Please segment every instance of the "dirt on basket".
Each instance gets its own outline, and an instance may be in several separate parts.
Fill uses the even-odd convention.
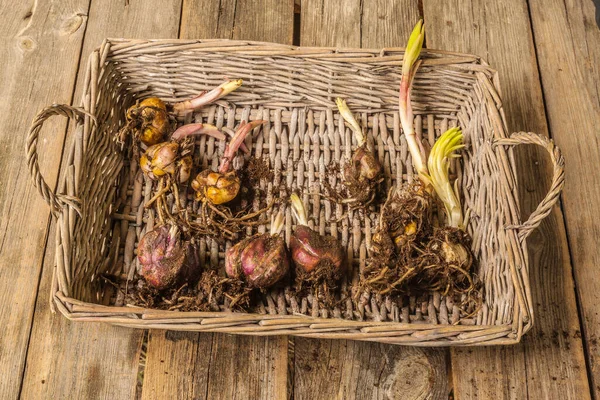
[[[305,297],[312,294],[315,300],[319,302],[319,308],[333,309],[346,300],[341,298],[337,294],[339,285],[339,281],[342,275],[342,270],[331,263],[327,261],[323,261],[316,266],[311,272],[307,272],[300,268],[295,268],[295,294],[301,297]]]
[[[342,174],[339,164],[331,163],[326,168],[326,172],[327,176],[338,176],[341,183],[334,187],[328,179],[323,180],[324,197],[336,203],[348,205],[351,210],[364,209],[383,200],[384,193],[381,189],[381,179],[377,180],[370,180],[360,179],[354,174],[348,173]],[[347,164],[343,171],[349,171],[350,169]]]
[[[269,166],[268,161],[263,158],[258,158],[254,157],[249,159],[248,163],[245,167],[244,171],[250,183],[258,184],[261,179],[265,179],[267,182],[272,181],[274,177],[274,172]]]
[[[173,311],[224,311],[222,306],[227,305],[229,310],[247,311],[250,304],[250,289],[246,288],[242,281],[220,276],[215,270],[205,270],[196,286],[190,287],[187,283],[177,288],[173,288],[161,291],[149,287],[142,278],[129,283],[125,300],[127,304],[148,308]]]

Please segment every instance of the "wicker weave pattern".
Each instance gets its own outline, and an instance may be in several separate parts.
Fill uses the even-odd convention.
[[[303,48],[267,43],[212,40],[193,41],[173,40],[144,41],[119,39],[106,41],[89,59],[82,109],[57,104],[41,112],[32,125],[27,142],[27,157],[34,182],[58,218],[57,257],[52,289],[53,304],[71,320],[102,321],[131,327],[223,332],[260,335],[287,334],[327,338],[342,338],[430,346],[515,343],[533,324],[525,239],[547,214],[558,199],[564,180],[564,159],[548,139],[526,132],[507,137],[496,73],[476,56],[426,50],[413,90],[416,133],[430,143],[450,126],[461,125],[469,148],[454,169],[464,197],[463,203],[485,297],[484,305],[474,317],[462,317],[452,299],[433,293],[401,303],[363,292],[357,305],[348,299],[343,307],[321,310],[312,297],[298,298],[289,290],[272,290],[253,315],[227,312],[227,304],[216,305],[220,312],[176,312],[123,307],[121,298],[95,278],[102,273],[134,275],[136,264],[134,250],[140,237],[153,226],[155,215],[142,206],[151,196],[151,182],[144,179],[136,164],[125,166],[109,140],[123,122],[124,111],[135,99],[153,95],[173,102],[218,85],[225,77],[245,79],[243,87],[222,101],[194,115],[194,120],[232,128],[241,120],[265,118],[268,122],[247,144],[253,157],[264,157],[276,171],[273,182],[260,182],[266,197],[252,206],[255,210],[280,194],[280,184],[292,189],[301,188],[316,230],[338,236],[346,248],[352,271],[342,283],[342,293],[347,295],[366,259],[377,220],[376,210],[361,216],[314,194],[325,179],[335,186],[340,179],[327,173],[326,166],[348,160],[355,142],[335,109],[334,97],[345,97],[368,130],[368,140],[384,167],[387,188],[415,178],[396,108],[402,48],[384,50]],[[525,223],[521,223],[511,150],[503,148],[524,143],[537,144],[547,149],[554,164],[553,185],[544,201]],[[37,140],[44,120],[55,113],[77,119],[77,131],[62,185],[55,195],[43,181],[37,163]],[[216,167],[224,144],[203,137],[197,141],[195,150],[202,167]],[[221,264],[224,251],[214,240],[201,240],[200,252],[204,263]],[[288,239],[292,230],[292,218],[287,210],[285,234]],[[243,156],[237,156],[233,166],[243,165]],[[265,232],[265,225],[245,233]],[[189,208],[197,207],[190,199]]]

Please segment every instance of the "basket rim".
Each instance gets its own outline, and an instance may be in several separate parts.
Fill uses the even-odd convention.
[[[359,321],[314,317],[302,314],[292,314],[288,315],[235,312],[185,312],[150,309],[132,306],[106,306],[82,301],[65,296],[60,290],[52,294],[52,302],[67,319],[77,322],[100,322],[140,329],[160,329],[182,331],[216,332],[265,336],[286,335],[320,338],[328,338],[383,342],[391,344],[431,347],[498,345],[516,344],[527,331],[532,327],[531,323],[515,327],[514,322],[509,324],[489,325],[433,324],[429,322],[414,323],[382,321]],[[482,341],[478,340],[481,336],[493,338]],[[305,327],[305,332],[290,331]],[[445,340],[440,339],[457,337],[457,339]]]
[[[500,325],[471,325],[451,325],[424,323],[357,321],[334,318],[318,318],[302,315],[291,318],[328,326],[339,325],[339,329],[351,329],[347,327],[396,327],[392,331],[431,331],[432,338],[424,339],[410,334],[411,340],[375,335],[370,332],[357,332],[333,333],[335,328],[324,331],[313,327],[311,333],[295,333],[280,329],[264,330],[257,334],[280,334],[327,338],[341,338],[423,346],[446,346],[508,344],[518,343],[524,333],[531,329],[533,322],[533,310],[529,284],[527,258],[525,268],[509,268],[514,284],[514,315],[511,323]],[[106,61],[111,49],[117,52],[122,45],[140,44],[136,51],[143,51],[145,47],[164,43],[160,51],[173,50],[184,51],[187,45],[207,44],[200,51],[213,51],[217,48],[230,51],[266,57],[270,47],[270,56],[314,58],[315,53],[323,55],[319,60],[342,62],[374,62],[389,61],[400,66],[402,56],[389,53],[402,53],[405,48],[395,47],[376,49],[359,49],[332,47],[305,47],[266,42],[223,39],[139,39],[107,38],[89,57],[87,74],[84,87],[84,95],[91,85],[98,85],[89,77],[96,76]],[[160,325],[161,329],[188,330],[250,334],[223,326],[198,330],[198,325],[210,325],[201,321],[208,319],[220,318],[239,319],[236,325],[245,324],[249,320],[291,320],[290,316],[249,313],[227,312],[222,313],[165,311],[128,307],[103,306],[78,300],[65,295],[61,289],[66,282],[62,282],[55,269],[51,292],[51,303],[53,311],[57,309],[70,320],[85,321],[98,321],[138,328],[147,328]],[[495,99],[493,108],[502,125],[503,135],[508,131],[500,97],[500,86],[496,70],[492,68],[480,56],[441,50],[423,49],[424,58],[423,65],[470,63],[481,65],[486,72],[485,77],[489,84],[487,88]],[[445,337],[462,337],[455,340],[439,340],[445,334],[439,333],[436,337],[435,332],[450,327],[453,334]],[[199,322],[186,327],[180,322],[178,326],[173,319],[197,318]],[[467,332],[490,332],[486,340],[473,340],[474,335]],[[56,214],[60,220],[72,211],[68,206]],[[94,107],[84,101],[83,108],[94,116]],[[62,229],[69,229],[58,222],[57,231],[59,238]],[[71,161],[77,144],[73,140],[70,157]],[[81,128],[90,121],[78,121],[77,128]],[[151,314],[164,316],[156,319],[146,317]],[[520,284],[516,284],[518,274],[524,277]],[[514,161],[508,156],[513,171]],[[507,153],[511,152],[502,148],[498,150]]]

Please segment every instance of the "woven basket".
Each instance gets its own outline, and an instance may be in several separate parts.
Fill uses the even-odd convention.
[[[564,180],[564,158],[549,139],[530,133],[507,134],[496,72],[477,56],[426,50],[412,90],[416,133],[431,144],[448,126],[461,125],[468,148],[454,167],[463,198],[463,206],[477,261],[477,273],[482,283],[483,304],[473,316],[461,311],[457,299],[434,293],[396,300],[363,292],[356,303],[347,296],[368,256],[371,237],[376,227],[379,205],[368,212],[353,212],[314,194],[326,178],[335,184],[340,179],[325,172],[329,163],[342,163],[350,157],[354,139],[339,116],[333,100],[337,96],[345,97],[363,125],[367,125],[369,142],[384,167],[386,188],[416,179],[400,127],[397,100],[403,49],[393,48],[378,50],[356,49],[304,48],[268,43],[216,40],[133,40],[113,39],[105,41],[89,58],[81,108],[52,104],[35,118],[27,138],[27,161],[35,184],[57,219],[56,264],[52,281],[52,305],[74,321],[100,321],[130,327],[261,335],[294,335],[318,338],[339,338],[427,346],[510,344],[517,342],[533,324],[526,239],[557,202]],[[98,277],[104,274],[136,277],[136,242],[154,222],[154,214],[142,206],[151,194],[151,182],[144,179],[136,164],[122,159],[110,140],[124,122],[124,111],[138,99],[153,95],[170,102],[185,99],[221,83],[224,77],[244,79],[244,85],[225,99],[196,113],[193,119],[231,128],[244,119],[264,119],[269,121],[248,143],[252,153],[237,158],[235,165],[242,165],[244,157],[262,157],[275,171],[273,182],[260,182],[267,198],[279,197],[280,183],[291,189],[302,188],[314,229],[337,236],[347,250],[349,273],[341,284],[341,295],[349,298],[336,309],[322,309],[313,297],[298,297],[290,288],[270,290],[251,313],[230,312],[227,303],[216,305],[215,312],[187,312],[152,310],[124,305],[122,293]],[[544,199],[526,222],[521,223],[515,167],[511,147],[520,144],[536,144],[546,149],[554,166],[552,186]],[[45,119],[58,114],[76,120],[75,136],[57,192],[45,183],[38,166],[38,138]],[[197,140],[194,155],[202,167],[216,166],[225,144],[205,137]],[[200,239],[200,256],[206,266],[222,265],[225,247],[210,239]],[[284,233],[289,239],[293,224],[288,208]],[[267,230],[263,226],[247,230],[246,235]],[[191,199],[187,206],[198,207]]]

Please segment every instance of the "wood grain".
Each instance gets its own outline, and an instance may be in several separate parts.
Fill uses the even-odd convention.
[[[445,351],[398,346],[375,343],[367,344],[358,341],[338,340],[318,340],[302,338],[295,338],[295,371],[294,396],[295,400],[314,399],[440,399],[448,397],[447,385]]]
[[[301,13],[300,42],[302,46],[341,46],[353,48],[358,48],[361,44],[361,0],[346,0],[343,3],[331,0],[302,0],[301,5]]]
[[[151,330],[148,345],[148,351],[142,396],[143,400],[171,397],[181,399],[287,399],[287,337],[275,337],[259,338],[248,336],[235,336],[223,334],[192,333]]]
[[[587,0],[545,1],[531,0],[529,4],[546,107],[552,137],[561,148],[567,162],[565,186],[563,193],[563,203],[574,271],[580,303],[582,319],[592,380],[590,384],[596,398],[600,398],[600,313],[597,308],[600,303],[600,276],[597,269],[600,264],[600,253],[596,242],[600,232],[600,221],[596,215],[600,207],[600,192],[598,162],[600,158],[599,136],[600,116],[600,32],[599,25],[600,5]]]
[[[390,345],[340,340],[323,340],[295,338],[294,383],[293,391],[295,399],[358,399],[375,398],[434,399],[447,398],[446,349],[411,349]],[[370,2],[348,1],[341,6],[337,1],[302,0],[302,9],[300,45],[304,46],[379,47],[403,46],[419,16],[418,1],[406,1],[380,0]]]
[[[159,399],[168,396],[179,399],[207,399],[209,372],[209,367],[212,349],[212,334],[207,334],[151,330],[149,334],[148,349],[142,394],[142,399]]]
[[[49,1],[39,0],[34,8],[29,2],[3,2],[0,6],[0,15],[5,16],[0,27],[0,83],[0,147],[2,154],[0,165],[2,171],[0,195],[0,299],[3,309],[0,313],[0,325],[3,331],[0,342],[0,399],[17,398],[22,379],[49,223],[49,208],[32,186],[24,156],[24,145],[27,127],[39,109],[52,102],[71,102],[77,68],[75,61],[79,56],[87,19],[89,0]],[[54,187],[63,146],[66,119],[54,118],[45,125],[39,147],[45,149],[40,156],[41,169],[50,186]]]
[[[535,307],[535,325],[519,346],[451,350],[454,392],[457,399],[484,398],[529,398],[584,399],[589,396],[571,268],[563,218],[558,207],[528,239],[530,279]],[[548,133],[531,29],[529,22],[527,5],[524,0],[506,0],[495,2],[480,0],[438,2],[426,0],[424,6],[427,47],[473,53],[481,56],[499,71],[505,110],[509,129],[531,131],[544,135]],[[518,150],[516,159],[523,217],[527,216],[544,196],[549,185],[551,166],[544,154],[533,147]]]
[[[277,1],[271,0],[184,0],[180,33],[180,38],[217,38],[266,41],[291,44],[293,37],[293,16],[294,0]]]
[[[223,334],[201,333],[167,333],[160,331],[150,331],[146,369],[142,393],[144,399],[167,398],[176,394],[179,399],[246,399],[287,399],[287,387],[288,341],[286,336],[272,338],[235,336]],[[180,33],[180,38],[222,38],[270,41],[291,44],[293,35],[293,1],[262,0],[257,2],[245,0],[215,2],[207,0],[184,0]]]
[[[37,302],[22,393],[24,398],[96,398],[129,399],[135,395],[140,350],[143,331],[114,327],[102,324],[80,323],[71,323],[60,314],[52,314],[47,306],[54,258],[54,223],[44,261],[44,272]],[[107,37],[115,36],[149,38],[164,37],[177,37],[181,0],[131,1],[128,7],[122,0],[113,0],[92,3],[81,58],[76,98],[80,98],[88,55]],[[68,62],[76,66],[77,57],[72,57]],[[162,9],[164,13],[156,13],[157,9]],[[53,99],[46,99],[47,104]],[[61,150],[55,150],[59,155]]]
[[[42,277],[36,308],[21,395],[21,399],[95,399],[99,398],[120,399],[133,399],[135,394],[140,348],[143,331],[111,326],[99,323],[81,323],[68,321],[61,313],[52,314],[47,297],[50,291],[54,258],[55,222],[51,227]]]

